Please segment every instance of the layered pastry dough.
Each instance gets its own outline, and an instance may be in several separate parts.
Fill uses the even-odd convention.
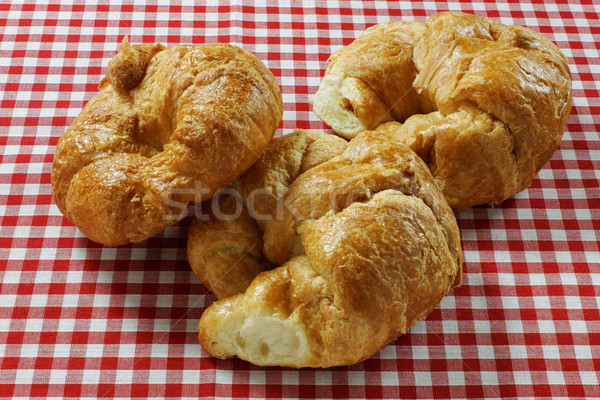
[[[342,153],[348,144],[345,140],[336,136],[307,130],[297,130],[292,133],[272,140],[255,164],[234,183],[231,188],[217,194],[213,199],[202,204],[199,215],[193,220],[189,231],[187,253],[191,268],[196,275],[219,299],[243,292],[260,272],[275,267],[263,254],[263,232],[268,221],[281,217],[283,210],[278,204],[296,178],[306,171]]]
[[[425,318],[450,290],[460,284],[462,263],[459,232],[454,215],[425,165],[414,152],[394,139],[375,131],[365,131],[352,140],[342,154],[308,170],[296,179],[278,203],[283,213],[266,222],[263,248],[265,256],[278,268],[260,273],[244,292],[216,301],[204,312],[199,325],[199,339],[204,349],[214,356],[223,358],[236,355],[255,364],[300,367],[323,367],[352,364],[368,358],[419,320]]]
[[[485,18],[457,12],[443,12],[433,16],[426,23],[394,21],[373,26],[352,43],[333,54],[313,103],[313,111],[337,133],[349,139],[365,129],[373,129],[382,123],[390,121],[405,122],[395,137],[416,152],[426,162],[452,208],[459,210],[482,204],[496,205],[529,186],[534,176],[548,161],[557,148],[562,137],[571,107],[571,78],[567,59],[552,42],[536,32],[519,26],[507,26]]]
[[[281,120],[283,109],[281,93],[272,73],[250,52],[230,45],[218,44],[199,46],[182,45],[167,49],[160,45],[130,45],[125,39],[117,54],[110,62],[106,76],[100,85],[101,91],[89,101],[58,143],[51,176],[54,198],[61,212],[68,218],[89,238],[100,243],[113,246],[145,240],[186,215],[188,202],[208,199],[217,191],[227,186],[253,164],[273,136]]]

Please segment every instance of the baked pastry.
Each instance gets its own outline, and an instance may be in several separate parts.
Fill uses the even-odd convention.
[[[101,91],[89,101],[58,143],[52,171],[53,196],[61,212],[92,240],[110,246],[142,241],[184,217],[189,202],[204,200],[230,184],[255,162],[274,134],[282,118],[282,97],[274,76],[253,54],[235,46],[220,44],[198,46],[184,45],[166,49],[161,45],[130,45],[125,38],[118,53],[109,64],[106,76],[100,84]]]
[[[222,358],[236,355],[255,364],[297,367],[325,367],[352,364],[368,358],[434,309],[444,295],[460,284],[462,263],[459,232],[454,215],[422,160],[412,151],[392,138],[373,131],[365,131],[350,142],[343,154],[308,170],[297,178],[279,203],[284,210],[281,217],[270,220],[265,224],[264,252],[270,261],[281,266],[258,274],[244,293],[216,301],[203,313],[199,325],[199,340],[205,350],[214,356]]]
[[[304,172],[342,153],[348,142],[338,136],[306,130],[297,130],[292,133],[272,140],[254,165],[233,183],[231,188],[218,193],[212,200],[202,203],[199,215],[192,221],[188,236],[187,256],[193,272],[219,299],[244,292],[256,275],[265,270],[271,269],[275,266],[264,257],[262,236],[267,221],[277,217],[284,210],[277,207],[278,202],[285,194],[294,180]]]
[[[498,204],[529,186],[534,176],[547,162],[560,143],[571,107],[571,78],[567,59],[552,42],[536,32],[519,26],[507,26],[485,18],[458,12],[445,12],[434,15],[426,22],[388,22],[371,27],[351,44],[333,54],[313,103],[313,111],[336,132],[349,139],[365,129],[373,129],[383,122],[391,121],[406,122],[395,137],[420,155],[427,164],[452,208],[459,210],[482,204]]]

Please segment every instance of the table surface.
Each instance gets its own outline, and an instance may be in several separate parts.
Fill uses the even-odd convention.
[[[0,397],[25,398],[167,398],[500,398],[600,398],[600,236],[600,83],[600,5],[591,0],[482,3],[465,0],[458,2],[308,2],[212,5],[141,5],[114,3],[1,2],[0,12]],[[319,84],[329,55],[361,34],[368,26],[390,20],[424,20],[436,12],[450,9],[469,12],[540,31],[557,44],[568,58],[573,77],[573,108],[560,148],[527,189],[495,208],[479,207],[457,214],[465,257],[463,285],[449,294],[426,320],[364,362],[352,366],[319,370],[257,367],[237,359],[217,360],[204,353],[197,342],[197,323],[204,309],[215,299],[191,273],[185,255],[188,218],[143,243],[116,248],[105,248],[86,239],[57,209],[51,196],[50,173],[56,142],[96,89],[123,36],[134,42],[174,44],[228,42],[251,50],[273,71],[281,87],[285,104],[284,119],[277,134],[288,134],[295,128],[329,129],[313,115],[309,103]]]

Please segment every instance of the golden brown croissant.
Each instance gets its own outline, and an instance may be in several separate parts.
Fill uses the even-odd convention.
[[[219,299],[243,292],[258,273],[275,266],[264,257],[262,250],[263,246],[262,236],[266,222],[276,217],[284,210],[277,208],[278,201],[283,197],[294,180],[305,171],[342,153],[348,144],[345,140],[336,136],[307,130],[297,130],[292,133],[271,141],[256,163],[233,184],[231,189],[219,193],[210,201],[203,202],[201,213],[192,222],[188,236],[187,256],[194,273]]]
[[[370,356],[428,314],[450,290],[460,284],[462,263],[459,232],[454,215],[425,165],[414,152],[394,139],[374,131],[365,131],[351,141],[344,153],[310,169],[296,179],[278,205],[283,205],[283,215],[266,223],[264,239],[265,254],[273,262],[282,266],[259,274],[244,293],[216,301],[204,313],[199,324],[199,340],[205,350],[214,356],[223,358],[235,355],[258,365],[276,365],[296,367],[325,367],[356,363]]]
[[[529,186],[534,176],[547,162],[560,143],[571,107],[571,76],[566,58],[553,43],[538,33],[519,26],[506,26],[485,18],[457,12],[445,12],[434,15],[426,22],[390,22],[373,26],[351,44],[333,54],[313,104],[313,111],[340,135],[351,138],[364,129],[372,129],[386,121],[407,121],[396,136],[425,160],[452,208],[465,209],[478,204],[497,204]]]
[[[274,134],[282,118],[282,100],[279,88],[272,73],[250,52],[230,45],[216,44],[197,46],[181,45],[167,50],[161,45],[130,45],[125,38],[117,54],[110,63],[99,94],[89,101],[58,143],[52,171],[53,196],[60,210],[90,239],[111,246],[144,240],[184,217],[188,202],[204,200],[231,183],[255,162]]]

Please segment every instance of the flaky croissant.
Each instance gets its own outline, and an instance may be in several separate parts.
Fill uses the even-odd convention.
[[[61,212],[68,218],[89,238],[100,243],[113,246],[144,240],[184,217],[188,202],[204,200],[231,183],[254,163],[274,134],[281,120],[283,107],[280,90],[271,72],[250,52],[231,45],[215,44],[200,46],[182,45],[167,49],[160,45],[130,45],[125,38],[117,54],[110,63],[99,94],[89,101],[58,143],[51,176],[54,198]]]
[[[336,132],[349,139],[365,129],[373,129],[381,123],[389,121],[406,122],[395,137],[416,152],[428,165],[451,207],[458,210],[481,204],[498,204],[529,186],[534,176],[548,161],[560,143],[571,107],[571,78],[567,59],[553,43],[538,33],[519,26],[507,26],[482,17],[456,12],[443,12],[433,16],[425,23],[396,21],[373,26],[351,44],[333,54],[313,103],[313,111]]]
[[[204,313],[199,324],[199,340],[205,350],[214,356],[223,358],[235,355],[258,365],[276,365],[296,367],[326,367],[356,363],[370,356],[428,314],[450,290],[460,284],[462,263],[459,232],[454,215],[435,183],[426,166],[414,152],[390,137],[374,131],[366,131],[352,140],[342,154],[310,169],[298,177],[278,204],[285,210],[280,218],[271,219],[265,224],[264,252],[271,262],[282,266],[259,274],[244,293],[216,301]]]
[[[188,236],[187,255],[191,268],[200,281],[220,299],[245,291],[256,275],[265,270],[271,269],[275,266],[264,257],[262,235],[268,221],[276,218],[284,209],[278,209],[278,201],[284,196],[295,179],[304,172],[342,153],[348,144],[345,140],[334,135],[299,129],[290,134],[272,140],[253,166],[233,183],[231,188],[219,193],[209,201],[203,202],[200,212],[192,222]]]

